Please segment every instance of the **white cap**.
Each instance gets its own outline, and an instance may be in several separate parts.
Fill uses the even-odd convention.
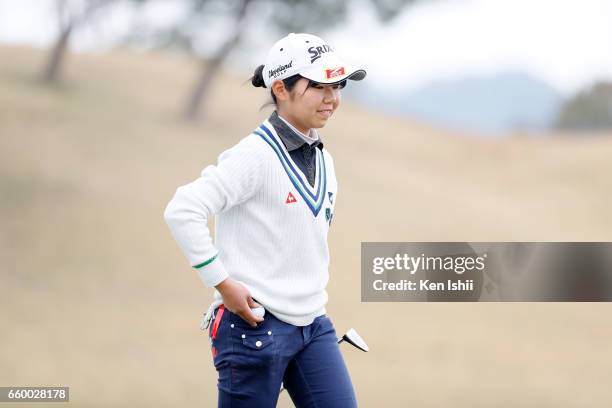
[[[344,62],[324,40],[314,35],[302,33],[297,34],[292,33],[277,42],[269,52],[262,73],[265,85],[268,89],[275,80],[281,80],[299,74],[306,78],[319,83],[330,84],[341,82],[347,79],[362,80],[366,75],[365,70],[359,69]]]

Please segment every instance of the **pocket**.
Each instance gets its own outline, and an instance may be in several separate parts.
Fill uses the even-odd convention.
[[[273,319],[267,318],[256,327],[252,327],[238,316],[233,313],[228,313],[226,324],[228,323],[231,340],[233,344],[231,356],[231,365],[235,370],[236,375],[234,379],[236,382],[245,381],[252,376],[256,377],[261,375],[263,371],[269,369],[277,359],[279,337],[275,337],[275,325]]]
[[[240,330],[233,335],[236,346],[232,350],[232,366],[244,375],[250,372],[254,375],[260,375],[261,371],[270,367],[276,361],[277,355],[277,345],[275,342],[274,334],[270,331],[261,332],[263,331],[252,332]]]
[[[265,320],[261,322],[255,327],[253,327],[236,315],[232,315],[232,322],[237,321],[231,325],[231,329],[235,336],[239,337],[243,345],[247,348],[253,350],[264,350],[274,343],[274,335],[271,327]]]
[[[267,376],[276,369],[278,358],[278,342],[280,338],[275,339],[274,334],[270,331],[261,331],[251,332],[239,329],[233,329],[231,336],[233,344],[229,358],[229,364],[231,368],[231,379],[232,387],[239,389],[245,386],[245,384],[255,384],[262,382],[262,376]]]
[[[254,350],[263,350],[265,349],[274,343],[274,336],[270,331],[259,334],[249,333],[243,333],[241,336],[243,345],[248,348]]]

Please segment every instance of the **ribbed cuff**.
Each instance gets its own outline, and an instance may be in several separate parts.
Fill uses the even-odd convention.
[[[215,256],[209,260],[198,265],[194,267],[197,271],[200,278],[206,287],[213,287],[219,284],[229,276],[226,271],[220,259]]]

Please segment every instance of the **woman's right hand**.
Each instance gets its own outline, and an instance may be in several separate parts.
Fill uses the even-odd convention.
[[[253,327],[256,327],[258,323],[264,320],[263,317],[256,316],[250,309],[262,306],[253,300],[247,288],[243,285],[229,277],[216,286],[216,288],[222,296],[225,307],[235,314],[239,316]]]

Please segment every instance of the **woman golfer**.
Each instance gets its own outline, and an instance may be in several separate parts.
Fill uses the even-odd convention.
[[[252,79],[253,86],[269,88],[276,110],[248,136],[219,156],[218,163],[205,168],[198,179],[177,189],[164,214],[176,241],[207,287],[215,287],[214,299],[206,319],[215,367],[218,372],[219,407],[275,407],[283,384],[297,407],[356,407],[357,403],[350,377],[338,347],[334,326],[326,313],[329,256],[327,238],[337,196],[337,186],[333,161],[316,129],[323,128],[340,104],[340,91],[348,80],[362,80],[367,73],[344,62],[328,44],[319,37],[308,34],[290,34],[277,42],[268,53],[265,64],[257,68]],[[216,238],[214,246],[206,223],[211,216],[216,216]]]

